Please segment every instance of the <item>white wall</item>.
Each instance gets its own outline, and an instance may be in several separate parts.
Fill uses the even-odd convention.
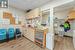
[[[44,11],[44,10],[50,9],[50,27],[49,27],[50,29],[49,29],[49,34],[54,34],[54,30],[53,30],[53,19],[54,19],[54,16],[53,13],[55,12],[52,9],[54,9],[54,7],[56,7],[70,2],[73,2],[74,0],[55,0],[53,2],[48,3],[47,5],[45,5],[39,8],[41,8],[41,11]],[[48,49],[52,49],[53,50],[54,47],[54,35],[52,36],[52,43],[49,41],[48,42],[50,42],[50,44],[48,45],[48,47],[47,47]],[[50,38],[51,36],[47,38]],[[51,48],[48,48],[48,47],[51,47]],[[65,16],[64,17],[65,17]],[[51,40],[51,39],[50,39]],[[51,44],[51,45],[50,44]],[[50,45],[50,46],[49,46]]]
[[[22,10],[16,9],[17,8],[9,7],[9,8],[0,8],[0,20],[3,20],[4,22],[7,22],[6,25],[9,25],[9,26],[7,26],[6,28],[10,26],[14,27],[14,25],[10,25],[10,23],[9,23],[9,19],[3,19],[3,12],[9,12],[13,14],[13,17],[15,17],[16,16],[18,18],[19,21],[22,21],[22,25],[24,23],[24,20],[25,20],[25,14],[24,11],[21,11]],[[5,27],[5,25],[3,25],[3,21],[2,24],[0,23],[1,26],[0,27]],[[8,23],[8,24],[7,23]],[[15,26],[16,26],[16,25]]]
[[[20,20],[22,18],[23,19],[25,17],[25,14],[24,11],[21,11],[21,10],[12,7],[9,7],[9,8],[4,8],[4,9],[2,8],[0,9],[0,12],[4,11],[4,12],[9,12],[13,14],[13,17],[15,15],[15,16],[18,16]],[[0,14],[1,14],[1,13]]]
[[[66,19],[68,15],[69,10],[64,10],[62,11],[56,12],[54,13],[54,17],[57,17],[59,19]]]
[[[54,0],[53,2],[51,2],[39,8],[41,8],[41,11],[47,10],[47,9],[54,9],[55,7],[60,6],[60,5],[67,4],[67,3],[73,2],[74,0],[62,0],[60,1],[60,0]],[[53,30],[52,29],[53,27],[51,27],[53,25],[51,21],[53,21],[54,18],[53,16],[54,16],[54,14],[50,14],[50,16],[52,15],[52,17],[49,18],[53,18],[50,20],[51,23],[50,23],[51,24],[50,27],[51,27],[50,31],[53,32]],[[64,18],[65,16],[61,17]],[[64,13],[63,15],[65,15]],[[61,16],[61,15],[58,15]],[[55,11],[53,10],[53,11]],[[54,12],[53,12],[54,13]],[[54,33],[53,34],[54,34]]]
[[[70,9],[64,9],[66,10],[62,10],[54,13],[54,17],[58,17],[56,18],[61,19],[66,20],[69,13]],[[73,29],[72,25],[73,27],[72,21],[71,23],[70,21],[71,27],[70,31],[66,32],[65,35],[73,37],[73,30],[71,29]]]

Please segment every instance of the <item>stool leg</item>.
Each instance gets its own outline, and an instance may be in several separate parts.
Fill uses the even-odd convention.
[[[7,32],[6,37],[7,43],[9,40],[9,34]]]

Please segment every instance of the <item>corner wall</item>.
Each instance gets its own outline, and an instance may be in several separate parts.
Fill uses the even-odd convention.
[[[53,20],[54,19],[54,9],[56,7],[70,2],[73,2],[74,0],[54,0],[53,2],[51,2],[48,4],[41,7],[40,7],[41,11],[47,10],[50,9],[50,10],[53,9],[52,11],[50,11],[50,26],[49,27],[51,28],[49,29],[49,34],[53,34],[53,35],[50,36],[47,36],[48,38],[51,38],[50,40],[47,41],[50,43],[50,44],[49,43],[47,48],[51,50],[53,50],[54,47],[54,30],[53,30],[53,23],[54,21]],[[51,38],[51,36],[53,37]],[[52,40],[51,39],[52,39]],[[50,40],[51,40],[51,41]],[[51,44],[51,45],[50,45]],[[49,48],[48,47],[49,47]]]
[[[25,12],[15,8],[11,7],[7,8],[0,8],[0,28],[4,27],[2,28],[14,27],[15,26],[16,28],[17,25],[11,25],[9,19],[3,19],[3,12],[8,12],[12,13],[13,17],[18,20],[22,22],[22,24],[20,25],[17,26],[21,26],[23,24],[24,24],[25,16]],[[8,26],[5,26],[6,25]]]
[[[55,12],[54,16],[58,18],[59,19],[61,19],[66,20],[69,12],[70,10],[71,9],[66,9],[66,10]],[[71,26],[71,29],[67,32],[65,32],[65,35],[68,36],[73,37],[73,29],[72,31],[73,27],[72,21],[70,22]]]

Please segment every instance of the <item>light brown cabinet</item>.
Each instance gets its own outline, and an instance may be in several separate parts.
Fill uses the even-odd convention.
[[[12,14],[12,13],[7,12],[3,12],[3,18],[5,19],[9,19],[10,20],[10,24],[14,24],[15,26],[16,22],[15,19]]]
[[[71,10],[68,15],[68,19],[75,19],[75,10]]]
[[[40,30],[36,29],[35,36],[35,44],[36,44],[41,47],[45,48],[46,46],[46,35],[48,31],[48,29]]]
[[[31,19],[39,16],[40,13],[38,12],[40,12],[39,9],[40,8],[35,8],[37,9],[32,10],[26,14],[26,18],[29,19]]]
[[[29,27],[25,29],[27,30],[24,31],[24,36],[30,40],[34,42],[34,39],[35,29]]]

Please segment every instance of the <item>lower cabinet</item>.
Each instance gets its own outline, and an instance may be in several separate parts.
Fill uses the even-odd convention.
[[[41,47],[45,48],[46,46],[46,39],[47,29],[42,29],[44,30],[39,29],[41,30],[37,29],[36,28],[35,39],[35,44],[36,44]]]
[[[27,28],[26,32],[24,36],[30,40],[34,42],[34,38],[35,30],[32,28]]]

